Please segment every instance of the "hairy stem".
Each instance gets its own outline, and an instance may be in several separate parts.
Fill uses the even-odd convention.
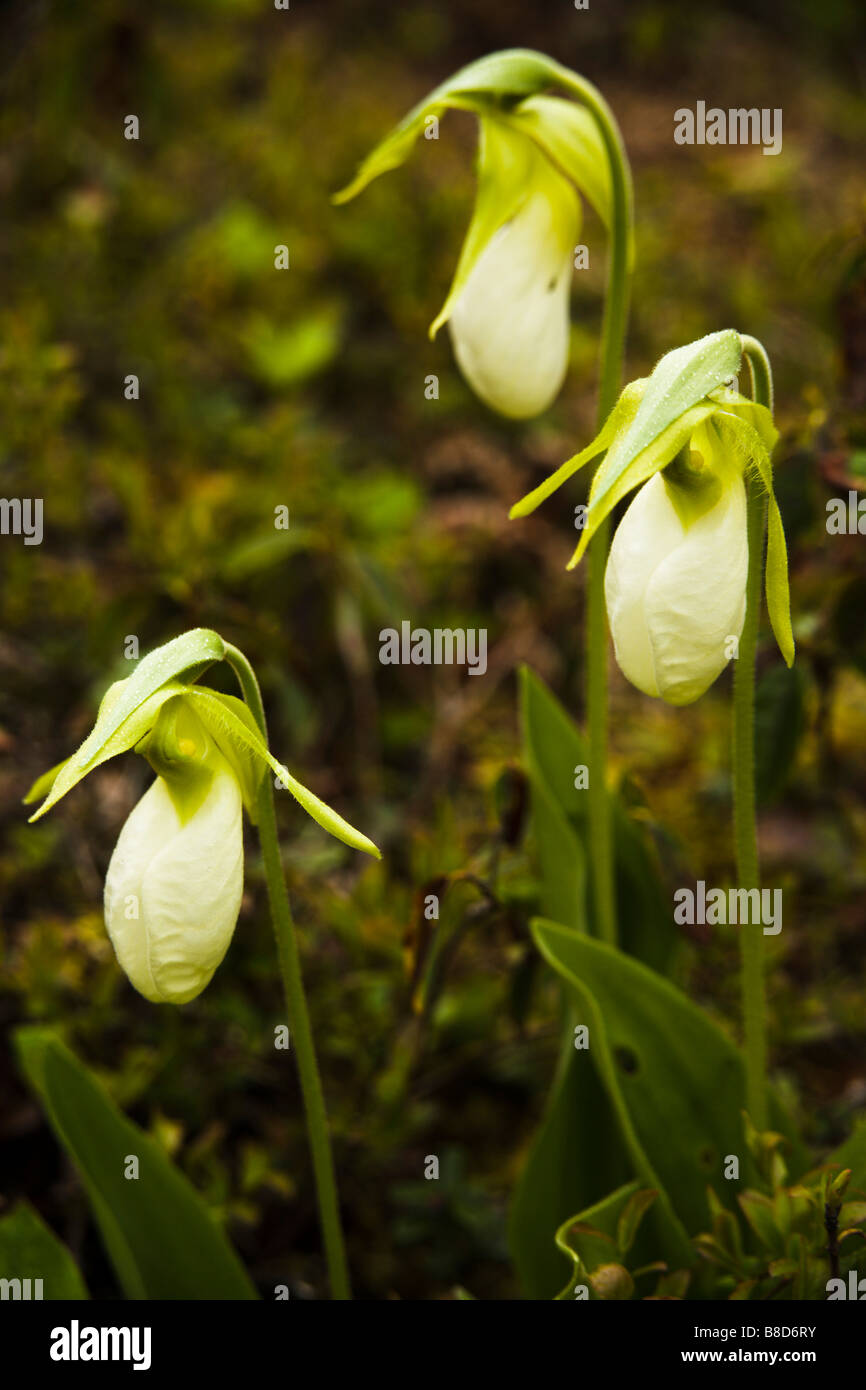
[[[333,1299],[350,1300],[351,1294],[325,1104],[302,977],[298,945],[282,865],[277,831],[273,785],[268,773],[262,778],[257,801],[258,830],[287,1009],[300,1080],[315,1178],[320,1221]],[[248,661],[238,649],[227,644],[225,658],[235,671],[245,700],[266,742],[267,734],[265,715],[257,679]]]
[[[589,548],[587,582],[587,618],[585,628],[585,680],[590,767],[589,786],[589,830],[595,918],[600,938],[616,945],[617,926],[610,802],[606,785],[608,712],[607,705],[607,628],[604,595],[604,580],[610,536],[610,523],[607,519],[597,530]],[[629,307],[633,235],[633,214],[630,169],[615,117],[599,91],[583,78],[565,69],[559,69],[559,81],[589,109],[598,125],[610,166],[612,203],[606,297],[600,352],[600,372],[597,417],[600,428],[616,401],[622,377],[624,346]]]
[[[733,749],[734,832],[738,886],[747,890],[760,888],[755,797],[754,723],[755,665],[760,606],[766,500],[755,481],[750,479],[747,485],[747,522],[749,555],[747,585],[747,609],[734,676]],[[767,1127],[766,1077],[767,1069],[766,1005],[763,928],[761,922],[741,924],[741,995],[748,1112],[757,1130]],[[750,368],[753,399],[773,410],[772,374],[766,352],[757,340],[743,336],[743,351]]]

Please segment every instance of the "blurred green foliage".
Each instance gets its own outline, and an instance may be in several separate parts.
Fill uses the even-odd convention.
[[[38,549],[4,537],[0,554],[0,782],[3,1030],[33,1019],[56,1028],[103,1078],[115,1099],[171,1153],[230,1232],[260,1290],[287,1281],[294,1297],[321,1292],[323,1282],[297,1081],[272,1039],[283,1009],[255,841],[236,940],[208,991],[183,1011],[146,1005],[118,971],[100,921],[101,880],[122,821],[148,781],[144,763],[130,755],[92,777],[51,820],[27,829],[19,800],[31,781],[83,738],[107,683],[127,673],[123,638],[136,634],[142,652],[193,625],[213,626],[247,652],[262,677],[275,753],[387,850],[384,864],[360,863],[285,802],[280,820],[334,1137],[354,1280],[362,1297],[446,1297],[457,1281],[479,1297],[517,1296],[504,1241],[505,1207],[541,1111],[558,1050],[557,987],[538,961],[525,924],[539,905],[532,846],[503,774],[518,754],[515,666],[526,661],[579,713],[583,575],[566,575],[576,492],[525,523],[507,523],[509,505],[590,436],[605,246],[597,221],[587,216],[590,269],[575,278],[572,375],[550,415],[525,427],[493,419],[462,384],[445,333],[430,345],[425,330],[446,295],[473,191],[471,122],[454,115],[408,165],[345,210],[329,204],[362,155],[436,81],[481,52],[515,44],[541,48],[595,80],[617,112],[635,169],[639,255],[627,375],[643,374],[667,348],[729,324],[764,339],[777,372],[779,495],[790,543],[798,655],[796,684],[782,679],[771,642],[761,652],[762,787],[764,876],[785,890],[785,932],[769,942],[776,1071],[817,1153],[843,1137],[865,1104],[866,650],[861,537],[828,537],[824,503],[861,481],[866,435],[866,252],[861,164],[864,130],[856,4],[691,6],[682,1],[535,12],[513,0],[373,7],[351,0],[274,11],[264,0],[160,0],[146,8],[105,0],[87,7],[24,3],[8,16],[1,125],[0,465],[3,495],[44,497],[46,537]],[[728,676],[687,712],[646,700],[612,674],[612,769],[655,837],[667,883],[729,876]],[[4,1045],[0,1055],[3,1200],[29,1199],[77,1257],[93,1298],[115,1290],[85,1205]],[[784,153],[673,146],[673,110],[696,100],[784,108]],[[489,629],[488,676],[466,681],[454,669],[380,667],[378,630],[402,621]],[[676,982],[721,1020],[737,1017],[734,931],[684,939]],[[423,919],[424,892],[441,892],[441,920]],[[424,1156],[442,1160],[440,1185],[423,1181]],[[140,140],[123,140],[126,114],[140,116]],[[274,270],[274,246],[290,248],[290,270]],[[124,399],[127,375],[140,377],[140,400]],[[428,373],[440,377],[439,400],[424,399]],[[290,508],[289,531],[273,527],[279,506]]]

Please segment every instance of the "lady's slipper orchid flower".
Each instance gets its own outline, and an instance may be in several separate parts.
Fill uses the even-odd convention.
[[[580,205],[572,188],[522,136],[492,135],[496,125],[482,120],[482,146],[494,138],[519,140],[526,145],[526,162],[535,172],[524,184],[527,196],[514,216],[498,228],[460,282],[433,327],[434,333],[447,315],[455,355],[466,379],[485,404],[506,417],[527,418],[543,412],[558,394],[567,371],[569,347],[569,296],[574,248],[579,229]]]
[[[589,460],[605,453],[592,481],[583,535],[569,567],[578,562],[599,525],[629,492],[640,487],[614,534],[605,575],[606,605],[618,663],[625,676],[640,690],[676,705],[689,704],[706,691],[736,652],[745,617],[748,567],[747,488],[762,488],[770,498],[765,590],[772,627],[788,666],[794,659],[784,532],[773,489],[770,455],[777,436],[769,409],[740,395],[731,385],[741,364],[742,339],[730,329],[666,354],[650,377],[627,385],[595,441],[511,509],[512,517],[527,515]]]
[[[468,110],[479,118],[478,186],[474,211],[448,297],[430,329],[431,339],[447,321],[460,368],[475,393],[495,411],[512,418],[531,418],[546,409],[559,392],[567,369],[569,345],[569,300],[574,252],[582,218],[578,190],[587,197],[607,226],[612,216],[609,156],[596,117],[583,105],[543,93],[544,88],[577,78],[542,55],[518,50],[494,55],[468,66],[431,93],[365,160],[356,178],[334,201],[347,202],[379,175],[404,163],[422,130],[427,134],[444,109]]]
[[[120,834],[107,871],[104,898],[106,926],[120,964],[137,991],[152,1002],[186,1003],[203,991],[228,948],[237,922],[243,887],[242,793],[239,778],[182,696],[164,706],[154,731],[146,741],[146,756],[160,774],[133,809]]]
[[[641,691],[678,705],[695,701],[718,677],[741,633],[745,616],[748,561],[745,488],[741,476],[734,475],[703,513],[692,515],[676,502],[679,486],[658,472],[638,491],[615,532],[605,572],[605,599],[617,661],[624,675]]]
[[[256,821],[259,786],[269,767],[316,822],[349,845],[380,857],[374,845],[293,778],[272,756],[246,703],[193,683],[208,665],[227,656],[228,649],[216,633],[197,628],[142,658],[132,676],[109,687],[90,735],[72,757],[40,778],[24,800],[46,799],[31,819],[39,818],[88,773],[110,757],[133,748],[148,759],[158,776],[131,812],[119,836],[105,877],[105,923],[119,962],[134,987],[149,1001],[185,1004],[204,990],[228,949],[238,917],[243,887],[242,809]]]

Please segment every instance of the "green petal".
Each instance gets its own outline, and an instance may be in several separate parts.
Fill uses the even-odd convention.
[[[375,845],[294,778],[271,754],[258,728],[237,714],[233,706],[215,692],[196,686],[189,689],[188,696],[211,734],[223,747],[230,742],[264,762],[274,771],[306,812],[329,833],[351,847],[381,859],[381,854]]]
[[[59,773],[69,760],[64,759],[39,777],[32,785],[22,800],[23,804],[27,805],[39,800],[48,795]]]
[[[264,770],[263,759],[250,747],[228,733],[223,723],[213,717],[212,706],[208,705],[206,710],[197,707],[197,714],[224,756],[230,763],[239,781],[245,808],[253,824],[257,824],[257,797]],[[248,706],[239,698],[205,688],[205,692],[216,700],[230,713],[245,724],[254,742],[262,742],[260,731]],[[202,688],[197,687],[196,692],[201,694]]]
[[[733,396],[729,394],[720,402],[723,415],[734,415],[750,426],[759,436],[769,458],[780,436],[774,424],[772,413],[766,406],[735,394]]]
[[[597,121],[589,110],[576,102],[558,97],[545,95],[529,97],[508,114],[511,124],[533,139],[565,177],[584,194],[608,230],[612,220],[612,205],[610,165]]]
[[[781,652],[788,668],[792,666],[795,658],[795,645],[791,620],[790,597],[786,543],[781,515],[774,493],[770,491],[769,500],[767,553],[766,558],[765,583],[768,611],[772,628]]]

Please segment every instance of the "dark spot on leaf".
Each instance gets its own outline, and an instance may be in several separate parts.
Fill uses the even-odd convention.
[[[617,1063],[621,1070],[627,1075],[633,1075],[637,1073],[639,1069],[639,1061],[637,1055],[631,1048],[624,1046],[618,1046],[614,1048],[614,1056]]]

